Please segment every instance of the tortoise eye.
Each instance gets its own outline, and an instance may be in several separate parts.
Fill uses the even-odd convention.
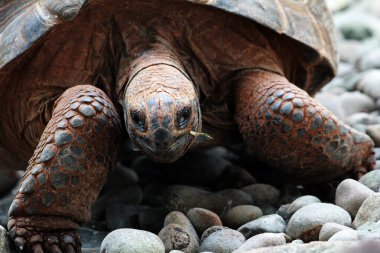
[[[142,114],[137,111],[131,111],[130,115],[137,129],[138,129],[143,132],[146,130],[145,125],[145,118]]]
[[[190,119],[191,113],[191,108],[183,108],[178,114],[177,121],[180,128],[185,128],[187,125],[189,117]]]

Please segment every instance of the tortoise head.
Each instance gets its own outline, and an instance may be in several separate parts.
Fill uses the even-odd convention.
[[[171,162],[177,160],[187,151],[195,137],[189,133],[201,131],[201,116],[199,100],[193,84],[190,78],[181,70],[173,66],[164,64],[150,66],[143,69],[138,72],[132,77],[127,85],[123,103],[126,128],[131,140],[151,158],[155,161],[160,162]]]

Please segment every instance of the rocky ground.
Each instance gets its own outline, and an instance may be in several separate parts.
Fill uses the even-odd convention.
[[[380,170],[375,170],[367,174],[359,180],[347,179],[316,187],[306,187],[286,183],[282,177],[272,169],[246,155],[243,147],[238,145],[227,149],[220,147],[205,151],[191,153],[170,166],[153,163],[143,157],[130,161],[121,161],[111,175],[92,211],[93,220],[80,229],[83,245],[83,252],[111,253],[206,252],[222,253],[265,252],[380,252]],[[380,145],[380,2],[372,0],[328,0],[329,5],[334,12],[334,18],[339,30],[339,52],[341,56],[338,76],[315,97],[350,126],[371,136],[377,147]],[[15,189],[10,193],[13,184],[22,173],[8,173],[0,176],[0,224],[6,225],[8,208],[14,195]],[[5,230],[0,228],[0,253],[12,253]],[[376,148],[377,168],[380,169],[380,149]]]

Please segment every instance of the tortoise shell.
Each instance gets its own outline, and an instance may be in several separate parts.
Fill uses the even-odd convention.
[[[298,54],[303,56],[304,61],[300,63],[306,71],[298,74],[302,76],[300,83],[294,82],[300,87],[312,94],[318,90],[335,75],[337,66],[336,35],[331,16],[323,0],[277,0],[273,1],[259,0],[166,0],[167,5],[160,3],[163,7],[169,6],[170,2],[181,2],[208,6],[214,8],[249,19],[271,29],[279,34],[285,35],[294,40],[294,43],[298,43]],[[54,30],[57,26],[74,18],[79,11],[84,12],[88,8],[99,6],[105,10],[116,11],[109,6],[121,4],[116,1],[90,0],[71,0],[66,2],[74,3],[65,11],[66,15],[58,17],[54,11],[46,14],[46,10],[41,11],[43,6],[49,6],[49,10],[55,10],[55,5],[61,6],[60,1],[48,0],[0,0],[0,75],[10,71],[3,68],[15,59],[20,57],[26,51],[30,51],[49,31]],[[156,2],[152,0],[147,2]]]

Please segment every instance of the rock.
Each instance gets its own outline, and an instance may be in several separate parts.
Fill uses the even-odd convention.
[[[242,188],[240,189],[250,195],[253,201],[256,205],[265,204],[270,205],[274,205],[278,202],[280,195],[280,191],[276,188],[273,186],[266,184],[253,184]]]
[[[377,222],[368,222],[364,224],[357,228],[358,236],[359,239],[362,240],[380,240],[380,223],[379,221]]]
[[[377,253],[380,247],[380,242],[358,241],[348,241],[340,242],[334,241],[336,242],[314,242],[303,244],[287,244],[280,246],[260,248],[253,251],[248,251],[244,253],[248,253],[300,253],[348,253],[346,252],[355,253],[353,252]]]
[[[332,235],[328,241],[351,241],[358,240],[358,233],[356,230],[352,230],[352,229],[350,230],[343,230],[336,233],[333,236]]]
[[[198,234],[198,235],[202,235],[203,232],[210,227],[215,226],[222,226],[222,223],[218,215],[213,212],[203,208],[192,208],[187,212],[187,216],[193,225]]]
[[[353,217],[355,216],[357,212],[364,200],[375,193],[375,192],[370,189],[357,181],[352,179],[346,179],[339,184],[336,190],[335,203],[344,209]]]
[[[281,206],[278,211],[278,214],[286,220],[289,220],[294,213],[301,208],[310,204],[315,203],[320,203],[321,201],[317,197],[310,195],[305,195],[300,197],[295,200],[290,204]]]
[[[247,239],[253,236],[258,234],[267,232],[274,233],[281,233],[285,231],[285,222],[283,218],[277,214],[273,214],[264,216],[245,224],[238,228],[238,231],[242,233]]]
[[[319,102],[340,119],[344,119],[346,115],[341,103],[340,96],[335,95],[328,92],[320,92],[315,95],[315,99]]]
[[[327,0],[326,3],[330,11],[331,10],[333,12],[339,11],[347,8],[351,5],[354,0]]]
[[[353,40],[345,40],[340,42],[338,49],[338,52],[340,56],[340,60],[343,62],[354,64],[361,55],[361,49],[362,45],[359,41]]]
[[[376,124],[374,125],[370,125],[366,127],[366,132],[371,138],[374,141],[375,145],[375,146],[379,147],[380,145],[380,124]]]
[[[241,246],[236,250],[232,252],[235,253],[240,253],[245,252],[249,250],[252,250],[263,247],[270,247],[287,244],[286,243],[286,239],[287,235],[283,233],[263,233],[254,236],[249,239]]]
[[[166,208],[171,211],[173,210],[177,210],[185,213],[192,208],[197,207],[203,208],[214,212],[219,215],[223,213],[231,207],[239,205],[252,204],[252,200],[250,196],[246,193],[242,191],[233,189],[225,190],[213,193],[193,187],[187,186],[176,185],[167,188],[163,194],[163,203]]]
[[[3,253],[13,253],[11,246],[12,245],[9,237],[5,228],[1,226],[0,227],[0,252]]]
[[[210,234],[210,235],[205,238],[201,244],[200,249],[201,253],[203,251],[209,251],[215,253],[230,253],[239,248],[245,241],[245,237],[239,232],[238,231],[227,228],[225,228]]]
[[[168,253],[185,253],[183,251],[177,250],[172,250]]]
[[[229,229],[228,227],[220,226],[214,226],[209,228],[204,231],[201,237],[201,242],[202,242],[211,234],[218,231],[225,229]]]
[[[138,220],[139,228],[143,230],[149,231],[153,233],[158,233],[161,229],[163,226],[165,217],[167,213],[166,209],[160,208],[149,208],[149,209],[141,211],[138,216]]]
[[[351,115],[347,117],[346,116],[345,123],[346,123],[351,126],[359,124],[367,125],[371,123],[373,117],[370,114],[362,112],[360,112]]]
[[[374,15],[370,15],[367,13],[357,12],[351,11],[353,12],[346,12],[335,16],[334,20],[336,25],[345,39],[348,40],[354,40],[361,41],[368,40],[372,38],[375,38],[379,36],[379,31],[378,27],[380,22]]]
[[[107,232],[94,230],[86,227],[81,227],[78,229],[78,233],[79,232],[82,244],[82,248],[99,248],[101,245],[101,243],[107,235]]]
[[[364,54],[358,59],[358,63],[357,64],[360,70],[375,69],[379,69],[380,67],[380,48],[378,48]]]
[[[102,220],[105,215],[107,206],[111,205],[113,203],[136,204],[138,204],[142,201],[143,193],[139,185],[135,184],[134,185],[130,185],[122,187],[117,187],[102,195],[97,199],[92,207],[92,219],[97,220]]]
[[[375,193],[369,197],[364,201],[359,209],[355,218],[353,222],[353,227],[357,228],[364,224],[368,222],[377,222],[380,218],[380,193]]]
[[[170,224],[176,224],[182,227],[188,232],[192,235],[199,241],[199,238],[197,233],[193,225],[190,221],[188,217],[184,214],[178,211],[174,211],[170,213],[165,217],[164,226],[166,226]]]
[[[159,232],[158,236],[162,241],[165,247],[165,252],[168,252],[172,250],[180,250],[186,253],[198,253],[199,248],[199,244],[196,238],[182,227],[176,224],[168,224]]]
[[[20,178],[20,174],[15,170],[7,170],[1,169],[0,172],[0,196],[2,196],[9,193],[16,185],[18,181]]]
[[[356,92],[347,92],[342,94],[339,98],[341,102],[341,105],[345,112],[344,114],[346,117],[356,113],[363,112],[367,112],[372,111],[375,107],[375,101],[370,97],[358,91],[354,91]]]
[[[298,239],[294,240],[290,243],[293,244],[303,244],[304,242],[302,240]]]
[[[222,218],[224,225],[231,228],[236,229],[244,224],[254,220],[262,216],[263,214],[262,210],[258,207],[250,205],[239,205],[241,206],[236,206],[228,210],[224,216]]]
[[[354,230],[351,228],[340,224],[334,223],[325,223],[321,228],[319,235],[319,240],[322,241],[327,241],[336,233],[343,230]]]
[[[374,99],[379,99],[380,97],[380,70],[374,69],[370,70],[368,70],[362,73],[361,79],[359,81],[357,85],[357,89],[361,91],[365,94],[373,98]]]
[[[138,215],[143,211],[149,209],[148,206],[117,203],[113,203],[107,206],[106,213],[106,223],[109,230],[113,230],[121,228],[134,228],[138,227]]]
[[[366,174],[359,179],[359,182],[366,186],[370,189],[376,192],[378,192],[378,190],[380,186],[380,170],[375,170],[371,171]]]
[[[134,229],[119,229],[113,231],[106,236],[101,245],[101,253],[164,253],[165,249],[164,245],[158,236],[152,233],[145,231]]]
[[[303,207],[293,214],[293,215],[289,221],[287,229],[287,234],[296,239],[300,239],[305,242],[309,242],[313,240],[317,240],[319,235],[320,230],[323,225],[329,222],[337,223],[343,225],[349,226],[351,223],[351,217],[348,212],[341,208],[332,204],[322,203],[313,203]]]
[[[118,162],[115,167],[110,173],[108,177],[105,186],[102,188],[107,191],[117,188],[122,187],[126,187],[129,185],[138,183],[139,179],[139,178],[136,172],[126,167],[122,164]]]

